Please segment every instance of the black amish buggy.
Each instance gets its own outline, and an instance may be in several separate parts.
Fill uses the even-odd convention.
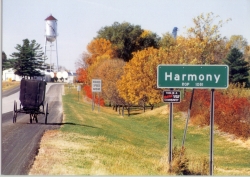
[[[45,81],[37,80],[30,80],[22,79],[20,85],[20,93],[19,97],[20,103],[20,109],[17,109],[17,103],[15,100],[14,102],[13,119],[13,123],[16,123],[17,113],[21,113],[30,114],[30,122],[31,124],[33,119],[34,120],[38,123],[37,114],[41,114],[45,115],[45,124],[47,124],[48,108],[48,103],[44,104],[44,103],[46,88],[47,83]]]

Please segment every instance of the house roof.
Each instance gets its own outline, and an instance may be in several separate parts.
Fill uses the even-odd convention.
[[[68,76],[76,76],[76,73],[70,72],[68,72]]]

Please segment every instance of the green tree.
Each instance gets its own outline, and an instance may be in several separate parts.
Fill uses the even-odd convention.
[[[14,61],[15,63],[15,59],[7,59],[7,56],[3,50],[2,55],[2,70],[6,70],[6,69],[14,67],[13,66]]]
[[[245,61],[243,57],[243,53],[238,50],[240,49],[234,48],[232,49],[231,49],[225,61],[224,61],[229,67],[229,81],[232,83],[239,83],[243,84],[244,83],[249,84],[248,78],[249,74],[248,72],[250,69],[248,64],[249,63]]]
[[[153,47],[158,48],[158,43],[160,39],[156,34],[142,29],[139,25],[130,25],[132,24],[126,22],[122,23],[115,22],[112,26],[107,26],[100,29],[97,33],[98,33],[97,38],[103,38],[108,40],[113,44],[116,49],[116,53],[118,58],[122,58],[125,61],[129,61],[132,57],[132,53],[145,48],[149,47]]]
[[[2,51],[2,63],[6,62],[7,61],[7,57],[4,51]]]
[[[2,51],[2,70],[4,70],[8,68],[8,62],[7,57],[4,51]]]
[[[35,40],[29,41],[28,39],[24,39],[22,45],[18,44],[17,45],[15,48],[18,52],[15,52],[11,54],[11,58],[12,56],[15,60],[13,67],[15,71],[15,75],[16,74],[23,77],[31,77],[29,78],[36,76],[43,76],[43,74],[38,70],[43,70],[45,69],[44,64],[44,52],[43,54],[42,49],[40,46]]]

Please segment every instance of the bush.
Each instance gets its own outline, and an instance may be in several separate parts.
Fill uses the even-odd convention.
[[[171,173],[169,170],[169,168],[166,168],[171,174],[180,175],[208,175],[209,171],[209,163],[208,158],[204,157],[198,158],[188,158],[185,148],[180,148],[175,146],[173,150],[172,162],[172,166]],[[169,167],[169,164],[168,165]]]
[[[91,86],[87,85],[86,84],[83,88],[84,92],[88,98],[92,99],[92,93]],[[100,97],[100,106],[104,106],[104,102],[105,103],[103,98]],[[97,96],[95,96],[94,103],[98,104],[99,102],[99,97]]]
[[[190,175],[189,165],[189,161],[187,157],[186,156],[184,147],[182,150],[182,148],[178,148],[175,146],[173,150],[173,154],[172,159],[173,157],[172,166],[172,172],[173,172],[178,175]]]
[[[245,89],[238,87],[231,87],[225,91],[218,91],[220,90],[215,91],[215,110],[214,121],[218,128],[223,131],[228,133],[233,134],[239,137],[246,138],[250,137],[250,123],[249,119],[250,115],[250,102],[249,97],[246,93],[250,92],[244,92]],[[210,124],[210,90],[195,90],[192,108],[191,109],[190,120],[193,124],[203,126]],[[189,104],[191,96],[191,92],[187,92],[185,95],[185,98],[180,104],[176,104],[176,109],[180,111],[187,111]]]

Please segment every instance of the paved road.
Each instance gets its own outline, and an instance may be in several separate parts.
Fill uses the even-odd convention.
[[[19,86],[17,87],[15,87],[9,90],[7,90],[3,92],[2,93],[2,98],[9,96],[16,93],[20,90]]]
[[[16,123],[12,124],[13,118],[13,111],[14,100],[19,100],[19,92],[20,91],[16,90],[11,93],[3,92],[2,107],[2,161],[1,165],[2,175],[27,175],[32,164],[38,151],[39,143],[44,132],[49,129],[54,129],[58,128],[61,124],[63,116],[62,105],[61,101],[63,92],[64,92],[62,84],[53,84],[49,83],[46,87],[47,92],[46,93],[45,99],[48,103],[49,107],[48,124],[44,124],[45,120],[44,115],[38,115],[38,123],[29,124],[29,114],[17,114],[17,118]],[[19,103],[18,108],[19,110]]]

